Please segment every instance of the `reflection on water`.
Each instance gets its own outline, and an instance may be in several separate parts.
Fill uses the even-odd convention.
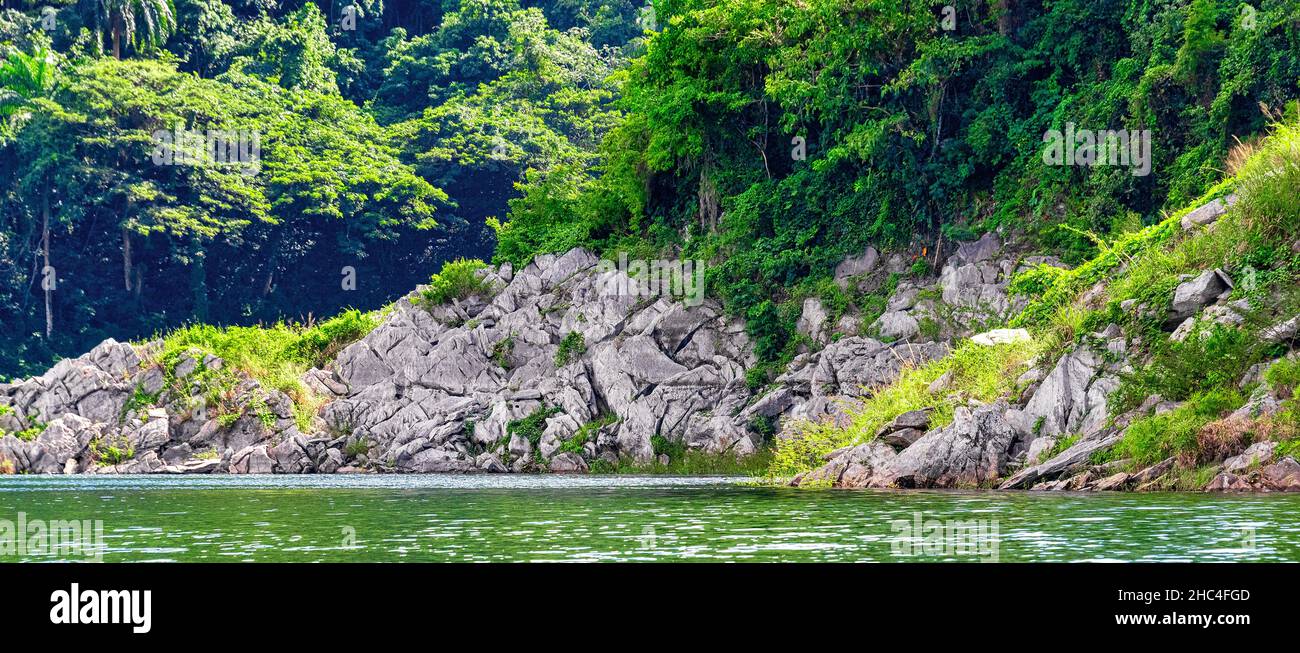
[[[102,520],[106,561],[828,561],[982,560],[993,556],[1000,561],[1257,561],[1300,560],[1300,495],[1062,494],[1058,493],[815,491],[740,485],[740,479],[640,477],[484,475],[336,476],[260,476],[0,477],[0,534],[6,521]],[[961,546],[976,524],[987,539]],[[47,556],[9,554],[0,561],[52,559]]]

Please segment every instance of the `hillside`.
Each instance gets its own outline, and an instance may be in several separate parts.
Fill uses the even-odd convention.
[[[0,357],[13,382],[0,387],[0,463],[15,472],[200,472],[745,471],[806,486],[1293,489],[1300,481],[1294,457],[1300,157],[1300,9],[1287,2],[967,2],[944,8],[884,1],[664,1],[645,11],[622,3],[478,1],[357,7],[372,22],[347,30],[336,9],[308,3],[275,9],[157,0],[157,29],[125,36],[67,8],[49,31],[32,15],[5,9],[1,23],[0,312],[8,332]],[[193,126],[257,136],[255,161],[191,166]]]

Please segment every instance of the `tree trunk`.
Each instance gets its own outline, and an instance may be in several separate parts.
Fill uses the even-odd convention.
[[[122,229],[123,272],[124,276],[124,287],[128,292],[132,290],[132,257],[131,242],[128,228],[123,224]]]
[[[50,268],[50,221],[49,190],[47,185],[44,192],[42,206],[43,219],[42,240],[43,261],[42,274],[42,287],[44,291],[45,307],[45,320],[46,324],[45,333],[47,340],[51,338],[53,327],[52,300],[52,289],[48,275]]]
[[[206,273],[206,255],[199,240],[195,238],[191,248],[190,279],[194,319],[201,323],[207,322],[209,306]]]
[[[119,24],[119,18],[114,23],[112,30],[112,42],[114,58],[120,60],[121,58],[121,28]]]
[[[999,34],[1003,36],[1007,36],[1011,29],[1011,4],[1010,0],[998,0],[995,6],[998,16],[998,26]]]

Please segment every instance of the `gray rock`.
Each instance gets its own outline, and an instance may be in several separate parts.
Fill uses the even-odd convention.
[[[1183,342],[1190,336],[1194,329],[1197,322],[1195,317],[1189,317],[1182,322],[1170,335],[1170,340],[1177,342]]]
[[[1034,465],[1044,461],[1041,460],[1045,454],[1049,453],[1056,444],[1057,439],[1049,436],[1036,438],[1031,441],[1026,452],[1026,462],[1031,465]]]
[[[1160,462],[1145,468],[1137,472],[1130,479],[1135,486],[1140,487],[1156,481],[1165,475],[1173,468],[1175,461],[1175,457],[1171,457]]]
[[[1091,489],[1098,491],[1115,491],[1124,489],[1129,483],[1131,479],[1131,475],[1125,472],[1119,472],[1099,480],[1092,484]]]
[[[335,473],[345,464],[345,459],[342,452],[334,447],[326,450],[322,460],[317,467],[318,471],[323,474],[330,474]]]
[[[1044,479],[1054,479],[1063,474],[1080,468],[1087,464],[1093,452],[1108,448],[1118,442],[1122,435],[1120,431],[1108,433],[1098,433],[1091,437],[1082,439],[1044,463],[1024,468],[999,485],[1000,489],[1015,489],[1029,487]]]
[[[908,447],[924,436],[925,431],[914,428],[902,428],[904,429],[895,430],[879,436],[880,441],[900,449]]]
[[[1277,445],[1273,442],[1259,442],[1251,445],[1241,454],[1229,458],[1224,461],[1222,471],[1230,473],[1239,474],[1271,460]]]
[[[804,299],[802,313],[796,325],[796,330],[816,342],[825,342],[828,335],[826,331],[828,313],[817,298],[811,298]]]
[[[1230,195],[1225,199],[1215,199],[1203,205],[1184,215],[1180,221],[1181,228],[1187,230],[1197,226],[1205,226],[1213,223],[1226,212],[1229,207],[1236,203],[1236,195]]]
[[[588,471],[588,467],[585,461],[579,456],[573,453],[564,452],[556,456],[550,461],[549,468],[552,473],[584,473]]]
[[[1300,491],[1300,463],[1289,456],[1275,463],[1263,467],[1260,471],[1260,480],[1264,487],[1276,491]]]
[[[886,487],[955,487],[976,486],[990,482],[1002,476],[1007,470],[1008,452],[1016,433],[1002,415],[1007,406],[999,402],[975,409],[957,408],[953,423],[944,428],[931,431],[903,451],[874,475],[873,484]]]
[[[1300,315],[1290,319],[1269,327],[1262,331],[1260,337],[1265,342],[1273,343],[1289,341],[1295,338],[1298,331],[1300,331]]]
[[[795,485],[809,485],[817,483],[828,483],[847,488],[868,487],[876,470],[884,467],[897,457],[894,449],[885,443],[874,440],[863,444],[844,449],[824,466],[813,470],[791,481]]]
[[[1191,280],[1177,286],[1170,309],[1169,319],[1174,322],[1180,322],[1196,314],[1205,306],[1211,303],[1224,293],[1232,289],[1233,285],[1231,280],[1221,269],[1206,270]]]
[[[911,338],[919,333],[919,322],[911,314],[900,311],[883,313],[874,324],[880,338],[887,341],[902,340]]]
[[[834,280],[843,287],[847,287],[849,278],[866,274],[872,271],[879,262],[879,253],[875,248],[869,246],[861,255],[848,258],[838,264],[834,272]]]
[[[1086,346],[1081,346],[1061,358],[1036,391],[1024,408],[1024,413],[1033,421],[1040,424],[1038,435],[1056,436],[1066,433],[1080,433],[1086,436],[1095,432],[1103,426],[1108,415],[1107,405],[1109,396],[1119,385],[1118,377],[1108,369],[1100,356]]]
[[[233,474],[269,474],[274,472],[274,462],[269,454],[268,449],[265,445],[248,446],[237,452],[231,460],[229,471]]]
[[[170,441],[170,433],[166,417],[159,419],[152,419],[139,428],[136,432],[129,436],[128,440],[133,448],[140,453],[161,448]]]
[[[475,459],[476,466],[486,472],[493,473],[505,473],[509,471],[497,455],[490,453],[484,453]]]

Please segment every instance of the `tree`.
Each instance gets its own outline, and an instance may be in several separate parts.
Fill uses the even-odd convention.
[[[29,55],[20,51],[12,53],[0,67],[0,117],[5,121],[0,126],[0,144],[7,134],[16,130],[20,123],[30,117],[37,100],[49,96],[55,87],[57,70],[54,55],[48,50],[41,48]],[[45,334],[47,341],[52,335],[54,325],[52,303],[53,287],[45,275],[50,268],[50,213],[49,184],[44,183],[41,192],[42,235],[41,239],[42,265],[42,282],[45,310]]]
[[[54,86],[56,71],[55,58],[49,50],[41,48],[30,54],[19,51],[14,52],[0,64],[0,118],[5,119],[0,125],[0,140],[16,129],[18,123],[28,115],[34,99],[47,96]]]
[[[137,52],[163,44],[177,28],[174,8],[171,0],[80,0],[79,5],[84,20],[96,36],[96,43],[100,48],[106,35],[111,40],[113,57],[121,60],[123,43],[128,44]]]

